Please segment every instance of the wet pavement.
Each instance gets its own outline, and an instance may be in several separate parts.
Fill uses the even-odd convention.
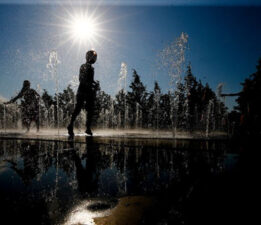
[[[117,139],[84,137],[84,143],[77,142],[19,139],[3,137],[0,140],[0,187],[1,219],[9,222],[6,224],[62,224],[66,225],[93,224],[119,224],[124,225],[133,224],[194,224],[195,221],[205,223],[209,222],[202,213],[214,216],[220,215],[216,221],[222,221],[225,211],[216,208],[236,207],[238,202],[245,200],[241,192],[236,186],[244,184],[240,163],[240,154],[233,151],[226,141],[216,140],[176,140],[166,141],[158,140],[115,138]]]
[[[93,129],[93,136],[97,139],[104,139],[108,138],[119,139],[144,139],[148,140],[152,139],[165,140],[173,140],[173,134],[171,130],[161,130],[153,129],[155,130],[143,129]],[[21,129],[14,129],[0,130],[0,136],[3,137],[29,139],[54,140],[67,141],[68,137],[68,132],[65,128],[60,128],[59,131],[56,129],[47,129],[43,128],[37,133],[35,128],[32,128],[29,133]],[[206,131],[201,131],[193,132],[179,131],[175,133],[175,139],[185,139],[192,140],[190,139],[207,140],[211,139],[220,140],[224,140],[228,138],[227,132],[218,132],[220,131],[211,132],[206,138]],[[85,137],[87,136],[84,132],[84,130],[79,129],[75,129],[75,141],[80,142],[85,142]]]

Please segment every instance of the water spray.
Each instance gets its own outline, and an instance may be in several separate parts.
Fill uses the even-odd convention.
[[[126,125],[126,121],[128,117],[127,112],[127,105],[126,107],[127,103],[126,99],[127,89],[127,65],[124,61],[123,63],[122,61],[121,66],[118,82],[118,90],[123,89],[124,97],[124,128],[128,127]]]
[[[40,129],[41,119],[41,98],[42,90],[39,83],[38,85],[37,83],[37,91],[39,94],[38,110],[39,122],[39,127]]]
[[[177,122],[177,117],[179,101],[179,96],[174,97],[176,88],[181,82],[181,76],[184,70],[185,62],[185,55],[186,51],[188,48],[188,34],[182,32],[180,36],[176,39],[168,46],[161,52],[160,57],[161,65],[167,69],[170,79],[170,92],[172,96],[170,100],[171,102],[171,113],[170,117],[172,124],[173,137],[175,137],[177,125],[178,121]]]
[[[4,121],[4,132],[6,135],[6,105],[4,104],[3,103],[4,107],[4,113],[3,117]]]
[[[59,106],[58,93],[59,83],[58,79],[57,66],[60,62],[58,58],[58,56],[57,51],[54,50],[50,52],[49,57],[49,61],[47,65],[47,68],[50,70],[52,77],[55,81],[56,85],[56,90],[55,88],[56,93],[57,109],[57,120],[58,136],[59,134]]]

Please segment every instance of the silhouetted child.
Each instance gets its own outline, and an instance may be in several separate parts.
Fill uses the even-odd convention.
[[[17,99],[22,98],[21,102],[22,120],[23,125],[27,128],[27,132],[28,131],[30,130],[30,126],[32,121],[35,121],[37,129],[38,132],[39,130],[39,125],[40,127],[39,120],[39,101],[40,97],[39,95],[34,89],[30,88],[30,83],[27,79],[23,82],[23,86],[21,90],[18,95],[10,100],[11,101],[4,103],[7,104],[14,103]]]
[[[78,89],[76,97],[77,98],[77,102],[73,113],[71,119],[70,123],[67,128],[68,132],[71,137],[74,136],[73,128],[74,126],[74,122],[76,118],[84,106],[87,112],[86,131],[87,134],[92,135],[91,127],[92,117],[93,117],[94,103],[96,95],[96,87],[97,83],[94,80],[94,69],[92,65],[96,62],[97,58],[97,54],[95,51],[91,50],[86,53],[86,63],[81,65],[80,70],[79,79],[80,83]]]

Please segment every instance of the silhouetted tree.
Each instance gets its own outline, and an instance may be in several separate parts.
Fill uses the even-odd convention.
[[[159,86],[157,81],[156,80],[154,84],[154,88],[153,92],[150,93],[148,98],[147,101],[148,120],[148,124],[147,122],[148,127],[157,128],[159,128],[160,124],[161,110],[160,104],[161,106],[161,90]]]
[[[71,85],[68,85],[66,89],[63,90],[63,92],[58,94],[59,98],[59,105],[60,111],[64,112],[61,114],[60,112],[60,117],[61,125],[63,126],[67,126],[65,125],[69,123],[70,114],[71,115],[74,109],[75,99],[75,95],[71,87]]]
[[[243,84],[243,89],[236,101],[238,102],[238,107],[235,108],[240,111],[241,115],[241,122],[240,120],[241,126],[241,133],[244,133],[248,135],[260,135],[261,129],[261,107],[260,103],[261,93],[261,58],[260,58],[256,67],[257,71],[254,73],[241,84],[242,86]]]
[[[204,85],[193,75],[191,66],[189,64],[184,80],[178,82],[174,91],[163,93],[158,83],[154,82],[154,89],[148,94],[146,87],[142,82],[139,75],[136,70],[133,70],[133,78],[130,86],[130,91],[126,92],[122,89],[113,98],[102,90],[98,81],[96,88],[96,98],[94,108],[93,125],[97,127],[113,128],[116,127],[128,127],[170,129],[174,126],[178,129],[193,131],[194,130],[200,130],[205,131],[207,126],[210,131],[226,127],[227,115],[227,109],[222,101],[220,101],[208,84]],[[74,107],[76,96],[70,85],[67,88],[53,97],[45,89],[42,95],[42,103],[40,112],[42,120],[40,124],[55,127],[57,124],[57,106],[56,99],[59,98],[59,108],[60,126],[64,126],[67,124]],[[260,108],[257,102],[260,95],[260,69],[261,67],[260,62],[255,73],[243,83],[244,89],[237,100],[239,104],[238,109],[242,115],[241,121],[258,131],[260,123]],[[7,124],[17,124],[20,115],[13,115],[11,108],[17,106],[10,106],[6,111],[6,117]],[[76,121],[76,126],[80,127],[85,124],[85,114],[83,110]],[[3,123],[4,106],[0,104],[0,123],[2,127],[6,124]],[[234,117],[231,113],[233,119]]]
[[[167,94],[163,94],[161,97],[160,106],[161,111],[160,122],[160,127],[163,128],[170,128],[171,126],[171,120],[170,116],[171,108],[171,95],[169,91]]]
[[[147,113],[146,102],[148,93],[146,92],[146,88],[143,84],[140,79],[140,77],[137,73],[136,70],[133,70],[133,80],[129,86],[131,90],[127,95],[127,102],[129,106],[130,123],[133,127],[135,123],[140,117],[141,119],[142,124],[144,124],[144,122],[147,122]],[[142,114],[138,115],[136,115],[140,113]]]
[[[110,120],[109,115],[109,110],[111,106],[111,96],[102,91],[100,87],[100,86],[99,82],[97,88],[96,92],[95,109],[95,114],[93,119],[94,121],[93,125],[100,125],[104,124],[105,120],[107,121]]]
[[[126,102],[126,95],[123,89],[122,89],[116,94],[115,99],[115,114],[117,115],[118,119],[118,124],[119,122],[118,126],[121,127],[125,126],[127,124],[124,124],[126,117],[125,119]]]
[[[198,88],[198,83],[195,76],[192,73],[191,69],[191,65],[190,64],[187,68],[187,70],[186,75],[184,79],[184,83],[186,95],[186,102],[187,100],[186,108],[186,112],[185,114],[187,122],[186,121],[187,126],[187,130],[188,128],[191,132],[195,127],[197,119],[197,108],[198,92],[197,94]]]
[[[45,89],[43,90],[42,99],[44,103],[46,108],[49,109],[51,105],[55,104],[54,103],[53,97],[50,95],[49,94],[47,90]]]

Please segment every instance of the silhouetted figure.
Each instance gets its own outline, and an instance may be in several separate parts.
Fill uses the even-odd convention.
[[[36,179],[38,174],[40,174],[39,163],[39,153],[36,145],[34,145],[29,142],[22,142],[20,152],[22,160],[22,164],[20,161],[19,163],[11,160],[5,160],[11,164],[10,168],[18,175],[26,186],[29,186],[34,179]]]
[[[86,137],[86,152],[82,159],[75,151],[73,151],[74,161],[76,169],[76,176],[78,183],[78,189],[80,193],[84,196],[89,195],[96,195],[98,190],[98,183],[101,169],[100,167],[100,163],[96,162],[101,162],[102,158],[99,148],[99,145],[95,144],[93,141],[92,137]],[[69,142],[70,148],[74,149],[74,142]]]
[[[97,54],[95,51],[91,50],[86,53],[86,63],[82,65],[81,65],[80,69],[79,78],[80,83],[78,89],[76,97],[77,98],[77,102],[73,113],[71,119],[70,123],[67,128],[69,134],[72,138],[74,135],[73,128],[75,119],[78,115],[84,106],[87,112],[86,131],[87,134],[92,135],[91,126],[94,108],[94,103],[96,95],[96,87],[97,83],[94,80],[94,69],[92,65],[96,62],[97,58]]]
[[[17,99],[22,98],[21,102],[22,118],[22,122],[28,131],[30,130],[30,126],[32,121],[35,121],[37,129],[38,132],[39,130],[39,125],[40,127],[39,118],[39,102],[40,96],[34,89],[30,88],[30,83],[27,79],[23,82],[23,86],[21,90],[17,96],[13,98],[8,102],[4,103],[7,104],[14,103]]]

